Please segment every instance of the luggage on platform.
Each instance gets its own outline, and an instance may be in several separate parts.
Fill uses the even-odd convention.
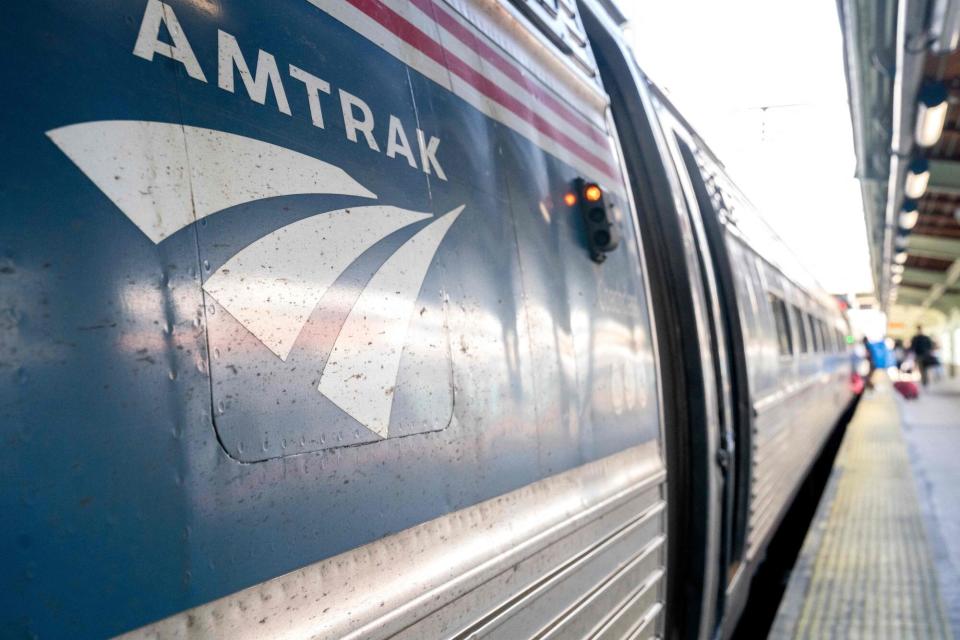
[[[900,380],[893,383],[894,388],[906,399],[916,399],[919,395],[919,388],[915,382],[907,380]]]

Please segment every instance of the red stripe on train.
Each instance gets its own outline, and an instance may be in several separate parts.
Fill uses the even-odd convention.
[[[519,67],[500,54],[444,10],[431,0],[412,0],[413,4],[426,14],[434,17],[434,21],[472,50],[538,99],[569,124],[596,143],[603,145],[608,144],[605,135],[581,116],[560,101],[548,90],[524,76]]]
[[[389,30],[398,37],[457,75],[483,94],[495,100],[515,113],[537,129],[608,177],[616,179],[616,174],[611,165],[595,154],[587,150],[485,77],[475,71],[462,60],[424,33],[417,27],[378,0],[347,0],[354,6]]]

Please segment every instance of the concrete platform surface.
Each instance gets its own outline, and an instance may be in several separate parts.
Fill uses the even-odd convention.
[[[879,372],[877,388],[866,394],[849,425],[826,490],[793,571],[770,636],[774,638],[952,639],[952,629],[960,629],[957,570],[960,565],[960,385],[953,381],[942,381],[913,401],[903,401]]]
[[[923,393],[920,400],[911,403],[897,397],[902,419],[902,426],[915,479],[929,545],[937,571],[942,599],[954,633],[960,635],[960,379],[955,378],[933,385]]]

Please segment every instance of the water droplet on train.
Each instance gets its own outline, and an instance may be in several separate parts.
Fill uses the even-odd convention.
[[[209,260],[204,260],[203,263],[203,267],[205,271],[210,271],[211,268]]]

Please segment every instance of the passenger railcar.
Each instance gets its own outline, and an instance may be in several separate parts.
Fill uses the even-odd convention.
[[[5,88],[0,185],[0,506],[3,510],[0,633],[3,637],[146,638],[710,637],[730,634],[766,546],[832,427],[851,401],[843,316],[793,262],[702,141],[644,77],[621,37],[616,9],[607,2],[562,0],[108,0],[91,4],[43,1],[0,6]]]

